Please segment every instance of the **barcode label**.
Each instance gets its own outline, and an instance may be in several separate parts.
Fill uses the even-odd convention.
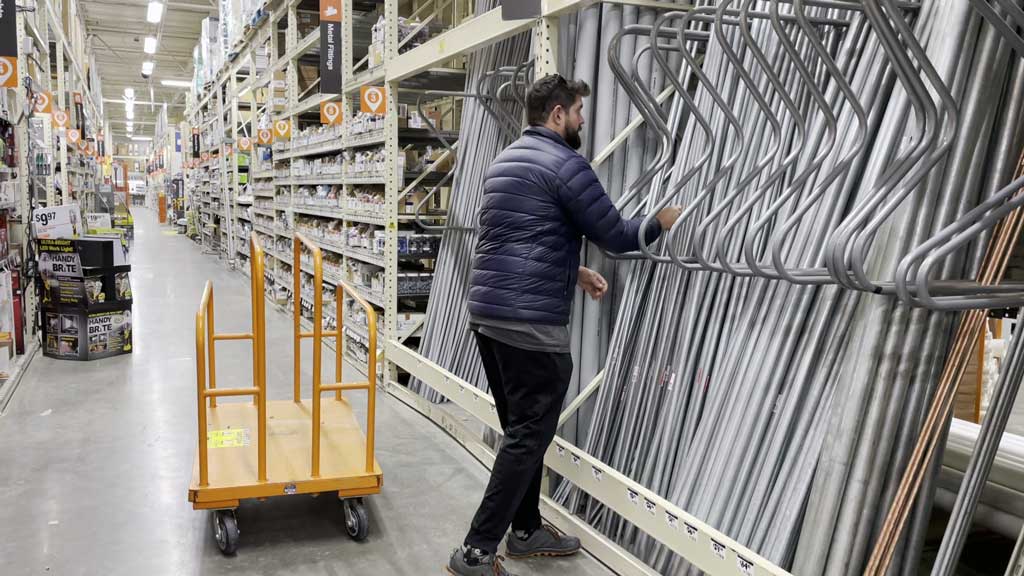
[[[724,560],[726,557],[726,547],[722,544],[718,542],[711,538],[711,548],[714,555],[720,559]]]

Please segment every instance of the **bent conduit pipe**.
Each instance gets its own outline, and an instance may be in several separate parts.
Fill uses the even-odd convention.
[[[896,41],[895,31],[903,35],[910,51],[914,56],[935,93],[939,95],[940,105],[936,112],[940,115],[945,112],[942,134],[934,136],[940,139],[935,149],[907,178],[889,203],[893,212],[916,187],[947,154],[959,129],[959,116],[957,104],[948,87],[939,75],[923,47],[913,36],[913,32],[904,19],[898,13],[891,20],[895,25],[895,29],[888,25],[882,34],[893,34],[892,39]],[[876,232],[887,219],[876,215],[872,222],[859,233],[853,244],[853,252],[850,264],[860,288],[868,291],[877,292],[884,290],[882,286],[868,279],[865,270],[865,265],[870,244]],[[916,74],[916,69],[908,66],[907,71],[931,110],[933,107],[928,89]],[[872,0],[865,5],[873,9],[878,8],[878,0]],[[880,0],[893,13],[892,0]],[[904,52],[902,60],[905,64],[910,65],[910,61]]]

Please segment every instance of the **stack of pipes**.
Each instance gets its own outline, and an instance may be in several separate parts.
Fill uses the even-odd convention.
[[[428,308],[421,354],[482,389],[488,389],[473,339],[468,327],[467,290],[476,236],[473,230],[482,198],[484,173],[492,160],[511,140],[484,108],[500,106],[498,102],[483,103],[474,98],[464,101],[460,154],[449,213],[449,225],[468,229],[445,231]],[[600,153],[637,114],[621,86],[617,85],[603,58],[613,37],[625,25],[654,22],[656,11],[609,4],[595,6],[562,19],[561,26],[564,62],[559,67],[564,76],[586,81],[593,91],[585,103],[584,147],[579,151],[587,158]],[[576,368],[566,401],[576,396],[582,384],[591,381],[604,364],[610,339],[615,303],[619,300],[625,281],[624,265],[617,268],[595,249],[586,249],[581,262],[609,278],[609,294],[599,303],[586,298],[577,290],[572,318],[572,351]],[[596,169],[608,192],[616,199],[625,181],[633,180],[656,153],[656,143],[643,127]],[[503,67],[515,66],[529,59],[529,35],[521,35],[474,53],[470,58],[467,90],[476,89],[483,75]],[[655,89],[661,89],[663,74],[648,54],[640,64]],[[410,388],[435,402],[442,400],[439,394],[415,379]],[[619,52],[624,59],[649,42],[639,37],[635,43],[624,43]],[[588,428],[572,419],[563,430],[570,440]],[[522,118],[522,109],[504,102],[511,117]],[[498,4],[493,1],[478,1],[477,13]]]
[[[512,107],[510,103],[468,97],[463,103],[461,122],[462,129],[447,221],[444,232],[427,310],[420,353],[467,381],[482,389],[488,389],[474,340],[468,326],[468,302],[469,276],[476,239],[477,214],[481,205],[484,174],[496,155],[512,142],[512,135],[498,123],[493,116],[498,106]],[[494,44],[472,54],[467,65],[467,92],[484,86],[487,74],[500,68],[519,65],[529,59],[530,33],[524,33]],[[435,402],[443,400],[439,393],[414,378],[409,384],[412,390]],[[476,13],[480,14],[497,7],[497,0],[476,0]],[[509,114],[522,114],[522,109],[511,108]],[[494,80],[504,82],[510,78]]]
[[[632,267],[616,319],[605,376],[583,448],[768,558],[801,574],[861,572],[901,477],[937,382],[955,315],[908,308],[888,296],[642,262]],[[863,12],[809,7],[807,15],[846,23],[816,27],[816,33],[851,85],[857,102],[843,96],[807,33],[788,20],[776,30],[767,18],[736,19],[741,11],[790,14],[790,5],[745,0],[714,3],[716,24],[692,21],[692,30],[711,31],[692,108],[708,121],[709,135],[677,99],[665,109],[668,124],[680,137],[671,163],[649,187],[649,205],[680,187],[672,200],[694,210],[669,249],[722,266],[722,261],[739,261],[754,224],[774,206],[781,206],[763,234],[765,238],[821,185],[827,192],[800,220],[785,245],[786,262],[804,268],[822,267],[825,240],[864,203],[914,146],[923,141],[922,118]],[[871,278],[890,278],[902,256],[1008,181],[1020,146],[1021,67],[1002,41],[962,1],[928,0],[913,14],[886,7],[888,17],[913,19],[913,31],[962,112],[947,156],[918,183],[874,235],[867,266]],[[677,573],[686,565],[592,500],[564,485],[556,495],[588,520],[664,573]],[[931,473],[915,510],[911,529],[889,573],[915,574],[933,492]],[[947,262],[943,278],[970,277],[977,269],[985,242],[977,242],[969,252]],[[676,71],[687,86],[697,71],[684,65]],[[849,153],[853,161],[830,183],[832,172]],[[766,66],[781,80],[777,86],[769,82]],[[742,79],[736,62],[751,76]],[[806,62],[806,76],[795,63]]]

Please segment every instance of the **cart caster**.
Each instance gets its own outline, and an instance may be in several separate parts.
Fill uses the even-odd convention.
[[[236,553],[239,539],[239,531],[234,511],[230,510],[219,510],[214,513],[214,537],[220,551],[225,555],[232,555]]]
[[[363,541],[367,538],[369,525],[367,513],[364,505],[361,499],[359,500],[345,499],[343,503],[345,518],[345,523],[347,532],[352,539],[358,542]]]

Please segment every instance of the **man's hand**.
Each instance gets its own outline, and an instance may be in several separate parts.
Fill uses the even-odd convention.
[[[656,217],[663,230],[669,230],[673,226],[680,216],[682,211],[682,208],[678,206],[673,206],[671,207],[667,207],[658,212]]]
[[[578,272],[578,284],[592,299],[597,300],[601,299],[607,291],[608,285],[605,279],[598,273],[585,267],[580,266]]]

